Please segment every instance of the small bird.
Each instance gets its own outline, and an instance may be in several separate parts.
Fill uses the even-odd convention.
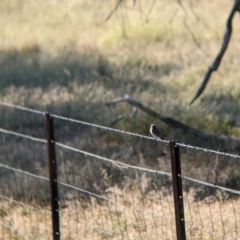
[[[161,135],[159,131],[155,125],[153,124],[151,124],[150,128],[150,132],[152,136],[158,139],[165,140]]]

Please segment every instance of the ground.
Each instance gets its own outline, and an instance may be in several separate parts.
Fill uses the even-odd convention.
[[[160,121],[124,103],[109,108],[105,106],[106,102],[127,94],[165,116],[174,118],[198,130],[215,134],[240,137],[239,104],[240,100],[239,71],[240,34],[239,15],[235,16],[233,24],[233,32],[230,44],[219,68],[213,75],[203,95],[193,105],[188,104],[196,93],[206,71],[218,52],[222,43],[227,18],[232,6],[232,1],[183,1],[181,6],[178,1],[127,1],[105,21],[115,7],[116,1],[103,2],[81,0],[45,1],[37,2],[33,0],[22,1],[12,0],[2,0],[0,4],[0,94],[1,100],[27,107],[93,123],[108,126],[119,116],[123,116],[122,120],[115,123],[112,127],[149,136],[149,125],[154,122],[161,131],[166,139],[176,139],[184,143],[237,154],[239,150],[239,143],[234,141],[203,140],[169,127]],[[150,168],[170,172],[168,147],[156,142],[92,128],[56,119],[56,139],[60,142],[106,157],[137,166]],[[182,168],[183,174],[201,180],[237,189],[239,181],[238,160],[194,150],[181,148]],[[4,136],[0,151],[2,163],[41,175],[47,175],[46,155],[42,156],[45,147],[25,141],[18,141],[13,137]],[[1,120],[0,127],[41,138],[45,137],[44,117],[0,105]],[[24,194],[19,186],[19,199],[30,202],[36,197],[45,202],[47,198],[42,192],[35,193],[34,189]],[[92,186],[96,181],[95,175],[102,176],[98,169],[90,170],[94,173],[84,185],[86,189],[93,190]],[[66,155],[65,161],[73,161],[77,158],[76,154],[68,153],[58,149],[59,158]],[[124,178],[124,174],[110,179],[114,184]],[[75,170],[67,167],[69,177]],[[205,191],[203,195],[199,194],[201,201],[205,198]],[[32,188],[27,183],[25,190]]]

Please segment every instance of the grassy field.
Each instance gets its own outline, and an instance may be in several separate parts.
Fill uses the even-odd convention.
[[[131,130],[135,130],[136,118],[148,127],[150,119],[143,114],[132,118],[128,107],[124,106],[109,110],[103,106],[105,102],[124,94],[128,94],[164,115],[173,117],[200,130],[216,133],[239,136],[239,121],[237,113],[239,100],[238,71],[238,23],[234,20],[234,31],[230,46],[218,72],[214,73],[211,81],[203,96],[193,105],[189,105],[203,77],[204,73],[212,62],[221,45],[227,15],[231,7],[231,3],[227,1],[222,1],[216,5],[207,1],[199,3],[194,3],[194,12],[200,16],[199,22],[189,7],[189,3],[185,2],[187,14],[186,22],[201,48],[197,47],[190,33],[184,25],[184,13],[180,6],[174,1],[163,3],[156,3],[147,20],[143,9],[149,9],[147,1],[142,1],[133,6],[131,0],[125,4],[107,22],[103,22],[115,5],[115,0],[105,5],[99,2],[91,1],[54,1],[50,3],[46,1],[37,4],[33,1],[22,2],[12,1],[1,1],[1,98],[7,101],[44,110],[48,109],[67,116],[83,118],[107,125],[119,113],[128,115],[130,119],[124,120],[121,127]],[[166,137],[172,137],[171,130],[162,125],[166,133]],[[146,128],[142,128],[137,131],[146,133]],[[204,8],[204,14],[200,11]]]
[[[102,201],[100,204],[95,197],[91,197],[89,202],[84,202],[76,199],[65,202],[65,207],[61,209],[61,239],[142,239],[175,239],[175,224],[172,195],[165,196],[161,193],[153,191],[149,192],[149,196],[144,197],[144,208],[141,200],[141,193],[136,191],[133,200],[132,195],[115,187],[114,194],[109,194],[108,199],[116,203]],[[239,216],[239,199],[225,202],[217,201],[209,203],[205,201],[196,202],[188,199],[185,203],[185,222],[187,239],[191,239],[195,240],[202,239],[239,239],[238,225],[240,221]],[[0,217],[4,218],[5,227],[0,230],[1,239],[51,239],[51,216],[49,208],[34,208],[30,206],[1,199],[1,203],[2,209]]]
[[[203,95],[193,105],[189,104],[196,92],[208,67],[213,61],[221,46],[227,18],[233,3],[229,1],[182,1],[182,6],[176,1],[156,1],[153,7],[154,1],[126,1],[105,21],[116,5],[116,1],[111,0],[106,3],[91,0],[33,1],[1,0],[0,8],[0,99],[11,103],[107,126],[120,116],[124,117],[112,127],[148,135],[150,123],[156,123],[166,139],[176,139],[184,143],[239,154],[240,144],[236,141],[219,141],[215,139],[206,141],[169,127],[160,121],[124,103],[107,108],[104,103],[127,94],[164,116],[172,117],[198,130],[215,134],[240,137],[239,105],[240,101],[239,65],[240,59],[240,33],[239,16],[235,16],[231,41],[218,71],[214,73]],[[170,171],[168,149],[162,144],[115,133],[103,131],[56,119],[56,140],[90,152],[138,166],[151,168],[164,171]],[[181,148],[183,174],[191,177],[232,188],[239,189],[240,174],[238,160]],[[43,152],[44,146],[36,145],[4,135],[1,140],[0,157],[2,163],[45,176],[47,172],[47,166]],[[8,108],[0,105],[0,127],[39,137],[44,137],[44,117]],[[22,200],[32,202],[34,196],[45,202],[48,197],[32,188],[30,184],[24,189],[33,196],[24,195],[19,185],[17,189],[19,194],[9,191],[13,195]],[[87,190],[91,190],[96,181],[95,174],[101,176],[101,168],[94,170],[84,186]],[[60,150],[56,153],[63,161],[75,162],[78,157]],[[5,184],[12,175],[4,172],[1,177],[3,193],[7,194]],[[60,164],[60,169],[76,176],[77,171]],[[113,186],[125,178],[123,173],[120,178],[112,179]],[[207,196],[203,195],[198,198],[202,200]],[[13,187],[15,182],[8,184]]]

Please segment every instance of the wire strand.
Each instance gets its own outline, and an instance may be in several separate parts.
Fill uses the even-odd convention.
[[[37,175],[23,170],[11,167],[4,164],[0,163],[0,168],[5,168],[5,169],[20,173],[20,174],[24,174],[28,176],[40,179],[49,181],[49,178],[42,176]]]
[[[23,134],[16,132],[0,128],[0,132],[12,135],[19,137],[20,137],[32,140],[33,141],[44,143],[46,143],[48,142],[44,139],[34,137],[24,134]]]
[[[51,114],[51,116],[57,118],[55,119],[59,119],[76,123],[89,126],[94,127],[105,130],[119,133],[128,135],[142,138],[150,140],[158,141],[160,142],[167,143],[171,142],[168,140],[164,140],[158,139],[144,135],[139,134],[117,129],[112,128],[96,124],[83,121],[66,117],[54,114]],[[181,143],[176,143],[178,146],[190,149],[204,151],[202,152],[207,152],[224,156],[240,159],[240,155],[231,154],[218,151],[205,148],[198,147]],[[31,108],[24,107],[17,105],[11,104],[6,102],[0,101],[0,105],[2,105],[13,108],[38,114],[44,115],[46,113],[45,112],[34,109],[29,109]]]
[[[186,179],[193,182],[201,184],[207,186],[220,189],[221,190],[236,194],[240,195],[240,191],[235,190],[227,188],[213,184],[208,183],[206,182],[191,178],[186,176],[180,175],[180,177],[183,177],[181,178]]]
[[[106,158],[99,155],[98,155],[85,151],[72,147],[66,145],[58,142],[55,142],[56,145],[63,148],[76,152],[83,154],[87,156],[93,157],[103,161],[106,161],[111,163],[119,168],[124,169],[124,168],[128,168],[138,170],[156,174],[155,173],[168,176],[172,176],[172,174],[167,172],[150,169],[126,164],[118,161]]]

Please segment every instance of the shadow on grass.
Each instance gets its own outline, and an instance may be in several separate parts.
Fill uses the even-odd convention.
[[[169,75],[171,70],[175,71],[179,67],[169,62],[161,66],[153,66],[140,62],[131,64],[127,62],[120,66],[111,62],[96,49],[87,49],[79,51],[73,47],[62,50],[55,56],[43,53],[39,46],[34,45],[18,50],[0,51],[0,94],[9,102],[69,117],[99,124],[107,125],[113,117],[122,112],[127,116],[115,127],[147,135],[149,126],[155,119],[139,112],[132,114],[126,113],[132,111],[126,105],[113,109],[111,114],[104,105],[105,99],[118,97],[124,94],[145,93],[154,89],[159,89],[154,92],[167,96],[173,88],[176,93],[174,86],[166,86],[158,80],[163,76]],[[153,168],[157,170],[170,171],[168,148],[161,146],[157,143],[101,130],[74,123],[56,119],[55,131],[57,140],[71,146],[103,156],[133,165]],[[3,157],[1,161],[15,167],[41,175],[47,171],[46,164],[46,157],[42,158],[43,148],[38,147],[34,150],[28,143],[22,143],[22,139],[16,139],[6,142],[7,137],[2,134],[2,147],[0,153]],[[1,127],[33,136],[45,138],[45,129],[44,116],[0,106],[1,117],[0,121]],[[105,171],[109,172],[108,166],[89,167],[90,175],[83,177],[83,187],[97,193],[101,190],[92,189]],[[77,164],[69,163],[83,158],[71,152],[67,158],[63,158],[64,150],[58,150],[63,163],[59,165],[69,178],[73,178],[79,172],[74,168]],[[168,138],[186,140],[183,142],[199,145],[199,139],[185,135],[180,131],[174,130],[162,125],[162,130]],[[196,166],[188,160],[185,168],[188,172],[194,165],[194,169],[202,168],[201,173],[189,175],[206,181],[211,174],[210,164]],[[108,173],[113,184],[119,183],[126,176],[117,169],[114,174]],[[185,155],[187,160],[206,158],[199,154],[189,155]],[[218,143],[200,142],[201,146],[208,147]],[[18,195],[25,191],[20,184],[18,191],[14,193]],[[81,170],[86,175],[87,162]],[[228,169],[229,163],[226,163],[221,169]],[[157,81],[151,81],[158,76]],[[32,184],[26,183],[29,187],[30,189]],[[12,188],[18,183],[14,182]],[[37,161],[32,161],[34,156]],[[146,102],[152,101],[146,98]],[[148,96],[153,97],[150,92]],[[100,191],[105,191],[105,187]],[[29,194],[28,199],[32,198]],[[130,71],[135,69],[139,71]]]
[[[237,89],[230,89],[230,90],[219,93],[215,91],[210,94],[212,95],[208,95],[203,98],[202,101],[201,105],[205,107],[205,109],[207,105],[207,111],[215,116],[217,120],[223,124],[227,125],[230,128],[234,126],[240,127],[239,113],[240,91]],[[226,132],[227,134],[231,134],[234,135],[234,133],[229,132],[231,133]],[[221,129],[223,128],[218,128]]]
[[[19,50],[14,49],[7,51],[1,51],[0,67],[1,87],[2,90],[12,85],[18,87],[25,86],[23,87],[33,88],[40,87],[44,89],[55,83],[63,86],[68,84],[73,79],[77,78],[82,85],[87,81],[94,81],[94,72],[96,69],[96,65],[92,59],[97,57],[90,53],[79,55],[74,52],[74,49],[67,49],[58,53],[56,57],[47,55],[42,53],[40,47],[37,45],[33,45]]]
[[[170,89],[160,82],[151,81],[154,74],[162,76],[167,75],[171,72],[171,69],[176,70],[178,67],[171,63],[167,63],[161,66],[152,66],[144,65],[140,62],[127,62],[120,66],[110,61],[97,50],[89,47],[79,49],[75,46],[69,46],[61,50],[55,55],[51,55],[42,51],[39,45],[32,44],[24,47],[18,50],[14,49],[4,50],[0,50],[0,96],[5,101],[39,110],[48,111],[57,114],[88,121],[105,124],[110,122],[108,115],[103,121],[104,104],[106,100],[126,93],[131,94],[135,92],[139,93],[148,91],[150,89],[159,89],[159,92],[165,93]],[[41,123],[42,121],[33,116],[35,114],[24,113],[18,110],[13,109],[1,106],[0,109],[2,116],[0,122],[3,127],[14,130],[19,129],[21,130],[35,128],[36,123]],[[144,73],[139,74],[139,69],[144,72],[151,71],[151,77],[144,78]]]
[[[53,85],[69,86],[72,81],[77,82],[82,85],[97,82],[107,88],[113,89],[122,87],[126,84],[136,84],[136,81],[124,75],[119,75],[119,69],[142,68],[140,62],[131,64],[127,62],[125,66],[121,66],[119,67],[113,64],[96,49],[87,48],[80,51],[75,47],[67,47],[61,50],[54,56],[42,52],[41,48],[37,45],[29,45],[19,50],[13,49],[0,51],[0,63],[1,93],[3,94],[5,89],[11,86],[19,87],[34,88],[40,87],[46,89]],[[169,75],[171,71],[179,68],[172,63],[167,63],[160,66],[144,66],[142,70],[147,71],[156,72],[160,76]],[[152,86],[152,83],[148,80],[141,79],[141,84],[137,83],[143,91]]]

